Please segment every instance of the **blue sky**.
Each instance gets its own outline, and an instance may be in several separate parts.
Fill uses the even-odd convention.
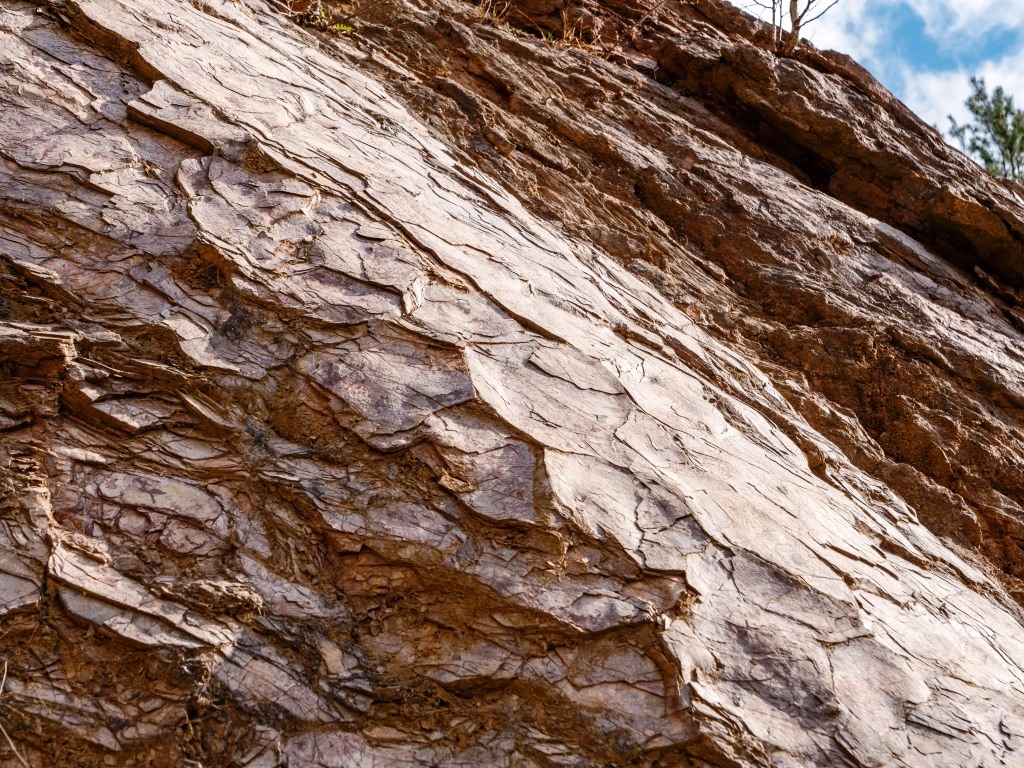
[[[1024,0],[839,0],[838,4],[822,18],[806,28],[806,36],[820,48],[832,48],[851,55],[867,68],[891,91],[928,122],[947,130],[949,113],[962,120],[966,118],[963,102],[969,91],[968,79],[972,75],[983,76],[990,88],[1001,85],[1015,98],[1017,105],[1024,108]],[[744,8],[751,0],[733,0],[734,4]],[[756,7],[746,9],[756,14]]]

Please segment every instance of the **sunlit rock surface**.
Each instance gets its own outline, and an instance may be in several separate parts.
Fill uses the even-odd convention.
[[[702,0],[659,7],[522,2],[499,13],[448,0],[366,5],[352,34],[307,30],[257,0],[5,0],[0,10],[0,642],[6,676],[0,703],[0,757],[7,766],[1011,766],[1024,764],[1024,635],[1020,621],[1024,484],[1024,212],[1018,187],[990,180],[845,58],[807,48],[784,60],[764,51],[765,32],[727,5]]]

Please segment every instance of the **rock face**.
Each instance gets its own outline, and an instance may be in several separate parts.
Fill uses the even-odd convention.
[[[1024,205],[1020,188],[994,181],[952,150],[848,59],[804,47],[788,60],[766,53],[764,30],[729,6],[706,0],[647,8],[623,1],[569,6],[525,0],[485,12],[454,0],[396,0],[360,7],[354,34],[304,30],[259,0],[5,0],[0,6],[0,609],[2,761],[11,766],[1011,766],[1024,764],[1024,552]]]

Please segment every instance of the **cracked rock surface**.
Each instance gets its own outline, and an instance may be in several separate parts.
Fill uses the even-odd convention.
[[[497,17],[455,0],[393,0],[365,8],[351,36],[305,30],[260,0],[3,0],[0,8],[0,610],[2,764],[38,766],[537,766],[1012,766],[1024,763],[1024,476],[1024,192],[984,176],[846,58],[805,47],[789,60],[765,52],[766,32],[727,4],[698,0],[649,9],[620,0],[574,5],[518,0]]]

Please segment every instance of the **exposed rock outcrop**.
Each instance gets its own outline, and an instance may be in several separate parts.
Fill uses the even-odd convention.
[[[305,30],[260,0],[8,0],[0,6],[0,639],[5,674],[0,710],[5,764],[40,766],[1014,766],[1024,761],[1024,560],[1019,543],[1024,521],[1024,210],[1018,188],[995,181],[949,148],[851,61],[805,47],[789,60],[770,55],[758,24],[712,0],[657,6],[523,2],[488,13],[453,0],[364,5],[356,35]]]

